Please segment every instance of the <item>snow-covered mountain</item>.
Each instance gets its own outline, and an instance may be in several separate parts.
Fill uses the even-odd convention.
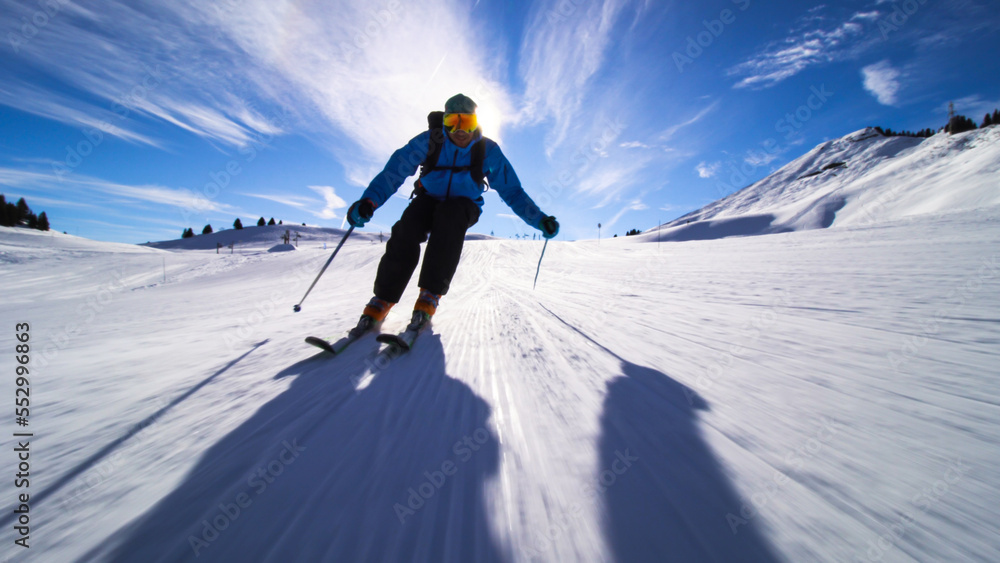
[[[972,210],[1000,204],[1000,127],[994,126],[955,135],[940,133],[930,138],[886,137],[870,128],[819,145],[762,180],[663,226],[659,239],[680,241],[788,232],[832,227],[867,225],[924,214]]]

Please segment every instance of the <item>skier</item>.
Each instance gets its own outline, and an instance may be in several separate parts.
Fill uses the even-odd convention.
[[[459,94],[446,101],[443,113],[433,111],[428,117],[429,129],[413,138],[407,145],[395,151],[384,168],[371,182],[360,199],[351,205],[348,211],[348,222],[355,227],[363,227],[380,207],[399,189],[406,177],[414,174],[419,164],[422,168],[410,203],[393,227],[374,282],[374,295],[365,307],[358,325],[352,332],[365,332],[383,321],[391,308],[398,302],[420,258],[420,244],[428,241],[419,278],[420,291],[407,331],[414,334],[424,327],[436,311],[441,297],[447,293],[459,262],[466,231],[477,222],[480,216],[488,183],[511,209],[529,225],[541,230],[544,237],[550,239],[558,234],[559,224],[553,216],[545,215],[524,191],[514,170],[495,142],[483,136],[477,122],[476,105],[469,97]]]

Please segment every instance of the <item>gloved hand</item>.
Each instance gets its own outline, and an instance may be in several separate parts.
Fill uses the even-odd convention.
[[[375,208],[374,203],[369,199],[363,199],[357,201],[350,206],[347,216],[348,223],[354,227],[359,228],[363,227],[373,216]]]
[[[539,227],[542,232],[544,238],[550,239],[556,236],[559,231],[559,224],[554,216],[547,216],[541,220]]]

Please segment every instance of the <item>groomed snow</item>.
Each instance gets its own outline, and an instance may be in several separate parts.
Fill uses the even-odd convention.
[[[469,241],[450,294],[413,352],[385,365],[371,365],[378,344],[361,340],[341,357],[329,358],[301,342],[308,333],[335,337],[354,323],[369,295],[382,247],[373,236],[351,238],[297,315],[292,310],[342,234],[316,233],[293,252],[269,252],[275,237],[239,244],[231,254],[210,249],[177,251],[87,241],[63,235],[0,228],[3,349],[14,350],[14,322],[31,324],[31,549],[13,546],[13,479],[3,478],[3,557],[15,561],[992,561],[1000,559],[998,531],[1000,443],[1000,207],[983,205],[972,211],[915,215],[765,236],[657,244],[651,237],[549,244],[536,291],[530,289],[542,242]],[[383,329],[400,330],[417,292],[413,283]],[[3,395],[13,397],[13,351],[3,355]],[[10,430],[1,442],[9,472],[15,464]]]

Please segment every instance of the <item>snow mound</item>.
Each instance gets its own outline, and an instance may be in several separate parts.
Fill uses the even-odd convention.
[[[835,140],[824,142],[763,180],[663,226],[659,236],[653,229],[645,238],[676,241],[713,239],[733,236],[747,236],[845,226],[871,225],[925,214],[958,212],[1000,205],[1000,190],[996,181],[1000,166],[1000,128],[994,126],[956,135],[941,133],[926,139],[906,137],[885,137],[873,129],[864,129]]]
[[[772,214],[750,214],[752,215],[686,222],[670,231],[669,239],[663,239],[673,241],[712,240],[737,236],[748,236],[786,232],[792,229],[775,224],[776,217]]]
[[[249,226],[239,230],[229,229],[185,239],[179,239],[146,243],[142,246],[171,251],[214,250],[232,245],[236,248],[273,252],[282,251],[275,245],[282,246],[287,231],[292,248],[307,246],[313,248],[325,245],[335,247],[347,232],[343,229],[298,225]],[[389,233],[369,232],[354,230],[350,237],[352,241],[360,240],[372,242],[383,242],[388,239]],[[469,233],[465,240],[498,240],[493,237]]]
[[[117,243],[97,241],[63,233],[54,230],[44,231],[19,227],[0,227],[0,262],[11,260],[18,256],[30,259],[42,253],[53,252],[88,253],[92,252],[109,253],[156,253],[153,249],[126,243]]]
[[[257,226],[223,230],[190,238],[146,243],[145,246],[167,250],[213,250],[230,246],[266,250],[271,249],[274,245],[283,243],[286,231],[292,244],[308,244],[314,247],[319,243],[337,243],[347,231],[340,229],[307,226],[275,225]],[[356,230],[352,235],[352,239],[377,239],[379,234],[363,233]]]
[[[268,249],[268,253],[295,251],[296,247],[290,244],[278,244]]]

